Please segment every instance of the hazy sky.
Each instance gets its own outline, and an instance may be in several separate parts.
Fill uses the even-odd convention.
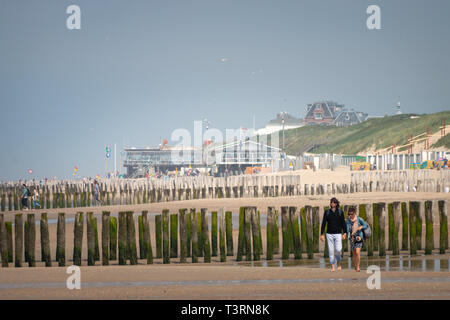
[[[393,114],[399,96],[404,113],[429,113],[450,109],[450,0],[421,1],[289,0],[163,0],[123,1],[103,0],[39,1],[1,0],[0,5],[0,180],[52,177],[72,177],[73,167],[77,164],[80,176],[94,176],[105,172],[104,146],[117,144],[119,151],[123,145],[144,147],[158,145],[160,138],[169,138],[175,128],[193,129],[193,120],[210,119],[211,127],[224,128],[252,127],[254,114],[257,128],[262,127],[281,110],[303,118],[306,104],[323,99],[330,99],[373,115]],[[366,26],[366,8],[372,4],[381,6],[381,30],[368,30]],[[66,7],[76,3],[81,9],[81,30],[68,30]],[[27,172],[30,167],[35,171],[31,177]],[[109,161],[108,168],[113,169],[113,161]]]

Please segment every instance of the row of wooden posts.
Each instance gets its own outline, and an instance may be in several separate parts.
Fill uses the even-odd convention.
[[[100,182],[101,198],[106,205],[112,205],[137,204],[195,199],[216,198],[269,197],[303,195],[330,195],[363,192],[403,192],[407,191],[446,192],[450,184],[450,178],[448,173],[437,179],[431,179],[428,175],[412,174],[408,172],[397,172],[351,173],[351,183],[301,184],[300,175],[271,175],[235,176],[218,178],[206,176],[172,178],[168,180],[158,179],[118,180],[106,180]],[[82,207],[88,207],[94,204],[92,182],[63,182],[50,184],[34,185],[38,189],[40,208],[44,209]],[[14,211],[23,209],[20,200],[21,185],[17,183],[9,183],[0,185],[0,211]],[[31,205],[31,197],[28,204]]]
[[[110,261],[118,260],[119,265],[125,265],[129,259],[131,265],[138,264],[138,256],[149,264],[153,264],[153,258],[162,258],[163,263],[170,263],[170,258],[179,258],[180,263],[186,263],[189,256],[194,264],[202,256],[205,263],[211,262],[211,256],[219,256],[221,262],[225,262],[228,256],[234,256],[232,216],[232,212],[223,210],[211,212],[211,231],[208,230],[207,209],[203,208],[198,212],[194,209],[180,209],[178,214],[169,214],[169,210],[164,209],[161,215],[155,215],[155,255],[153,252],[150,232],[148,212],[144,210],[138,217],[138,243],[137,245],[134,215],[133,211],[119,212],[117,219],[105,211],[102,215],[101,246],[101,257],[99,243],[97,221],[92,212],[88,212],[85,218],[82,212],[76,213],[74,222],[73,265],[82,265],[82,256],[84,221],[87,225],[87,265],[93,265],[101,259],[103,265],[109,265]],[[431,254],[434,249],[434,233],[439,232],[439,251],[442,255],[448,248],[447,200],[436,201],[439,217],[439,230],[435,230],[433,218],[433,201],[423,201],[363,204],[355,205],[358,213],[372,227],[373,235],[364,244],[363,251],[367,251],[367,256],[372,256],[377,250],[380,257],[386,255],[386,250],[391,250],[393,255],[398,255],[401,250],[409,250],[412,255],[422,248],[422,223],[425,218],[425,254]],[[280,212],[273,207],[267,207],[266,244],[266,259],[271,260],[280,250],[279,223],[279,215],[281,213],[282,259],[289,259],[292,253],[295,259],[301,259],[304,252],[310,260],[319,250],[319,236],[320,230],[319,207],[306,206],[301,208],[293,206],[282,206]],[[31,213],[26,215],[26,222],[23,214],[16,214],[14,221],[14,240],[12,221],[4,221],[4,214],[0,214],[0,250],[3,267],[8,267],[10,262],[14,262],[15,267],[21,267],[25,261],[31,267],[36,266],[36,227],[35,214]],[[260,214],[256,207],[241,207],[239,214],[239,234],[236,261],[260,260],[263,253]],[[58,266],[66,266],[65,213],[59,213],[57,222],[56,259]],[[41,260],[48,267],[52,266],[47,213],[42,213],[40,221]],[[343,241],[343,251],[349,251],[348,241]],[[328,248],[325,242],[324,256],[328,258]],[[345,216],[350,205],[343,206]],[[386,232],[388,232],[388,247],[386,248]],[[401,227],[402,239],[398,239]]]

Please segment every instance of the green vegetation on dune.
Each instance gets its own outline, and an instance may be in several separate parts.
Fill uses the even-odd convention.
[[[441,124],[441,120],[445,117],[446,123],[450,123],[450,111],[431,114],[425,114],[421,115],[411,114],[396,115],[370,119],[360,124],[347,127],[324,126],[310,125],[285,131],[285,138],[286,152],[292,155],[296,155],[308,148],[310,152],[319,153],[331,153],[354,154],[361,152],[373,147],[377,149],[386,148],[394,144],[398,146],[404,145],[408,143],[408,133],[413,137],[424,133],[427,126],[430,134],[438,132]],[[436,143],[433,147],[442,147],[450,148],[450,135],[447,135]],[[280,146],[282,143],[280,131]]]
[[[450,134],[447,134],[447,135],[440,139],[434,144],[433,143],[432,147],[442,147],[449,148],[450,150]]]

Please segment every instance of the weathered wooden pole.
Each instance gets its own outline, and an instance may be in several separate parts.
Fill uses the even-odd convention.
[[[314,255],[313,238],[313,226],[312,207],[310,206],[305,206],[306,227],[307,245],[307,249],[308,259],[313,259]]]
[[[275,254],[279,254],[280,253],[279,234],[279,223],[278,218],[279,220],[279,214],[278,210],[275,209],[274,212],[274,216],[273,233],[274,245],[274,249],[273,253]]]
[[[239,224],[238,243],[238,247],[236,260],[238,261],[242,261],[242,258],[246,251],[245,250],[245,237],[244,233],[245,227],[245,207],[240,207],[239,214]]]
[[[225,216],[225,222],[226,242],[226,250],[227,256],[234,256],[233,241],[233,237],[232,218],[232,212],[230,211],[226,211]]]
[[[202,228],[201,226],[202,232],[203,249],[204,257],[204,262],[206,263],[210,263],[211,261],[211,247],[209,239],[209,233],[207,221],[206,217],[206,213],[207,209],[205,208],[201,208],[201,222]]]
[[[378,203],[374,203],[373,206],[373,227],[372,231],[373,243],[373,250],[375,251],[379,251],[380,228],[379,219],[379,214]]]
[[[409,240],[410,254],[416,254],[417,252],[417,242],[416,244],[417,238],[416,234],[417,230],[417,224],[416,220],[418,215],[418,211],[420,210],[420,202],[413,201],[409,201],[409,234],[410,235]]]
[[[153,253],[151,240],[150,229],[148,218],[148,213],[145,209],[143,212],[142,210],[142,215],[143,235],[143,243],[145,254],[146,260],[147,258],[147,264],[153,264]]]
[[[126,212],[119,212],[119,222],[118,241],[119,261],[119,265],[126,265],[127,261],[128,254],[127,245],[127,219]]]
[[[191,216],[190,214],[191,222],[191,244],[192,242],[191,249],[191,255],[192,263],[197,263],[198,261],[198,230],[197,222],[196,211],[195,209],[191,209]]]
[[[416,223],[416,249],[418,250],[422,250],[422,230],[423,232],[422,226],[425,214],[424,212],[425,210],[423,201],[420,201],[419,211],[417,212]]]
[[[88,258],[88,266],[96,265],[95,264],[95,240],[94,225],[93,214],[92,212],[88,212],[86,216],[87,232],[87,238]]]
[[[402,219],[401,206],[401,202],[396,201],[392,204],[393,208],[393,221],[392,242],[391,246],[392,254],[394,255],[399,255],[399,238],[400,226],[400,222]]]
[[[312,215],[313,235],[313,252],[315,253],[319,253],[319,248],[320,228],[320,223],[319,212],[320,208],[318,207],[313,207],[312,210]]]
[[[146,257],[145,255],[146,249],[144,249],[143,238],[143,226],[142,215],[138,216],[138,230],[139,248],[139,253],[140,259],[146,259]]]
[[[28,249],[29,248],[28,244],[29,240],[28,239],[30,234],[29,231],[29,227],[28,222],[26,219],[24,222],[24,260],[27,264],[29,262],[29,258]]]
[[[259,233],[258,240],[259,240],[258,242],[260,253],[261,254],[263,253],[263,249],[262,236],[260,221],[261,222],[260,216],[260,212],[261,211],[257,210],[257,225]]]
[[[393,203],[389,203],[387,204],[388,222],[388,243],[387,250],[392,250],[393,235],[394,227],[394,216]]]
[[[118,234],[117,226],[118,226],[116,217],[110,217],[110,249],[109,247],[110,253],[110,257],[109,257],[111,261],[117,260],[117,232]]]
[[[426,255],[431,254],[433,249],[434,249],[433,226],[432,201],[425,201],[424,205],[425,209],[426,238],[425,249],[425,253]]]
[[[301,238],[302,252],[306,252],[307,250],[307,241],[306,222],[306,212],[304,207],[301,207],[300,210],[300,222]]]
[[[156,250],[156,258],[162,258],[162,215],[156,215],[155,218],[155,232]]]
[[[299,215],[297,209],[297,207],[291,206],[293,207],[289,207],[289,217],[292,228],[292,234],[291,236],[293,240],[294,250],[294,258],[297,259],[301,259],[302,257],[302,251],[300,235]]]
[[[260,231],[258,227],[259,226],[258,221],[258,216],[256,212],[256,207],[250,207],[249,210],[251,221],[252,230],[253,254],[253,260],[255,261],[259,261],[260,259],[261,252],[260,247]]]
[[[170,258],[176,258],[178,255],[178,215],[176,214],[171,214],[170,217]]]
[[[134,218],[134,212],[132,211],[128,211],[126,215],[127,219],[127,251],[129,256],[130,262],[131,265],[135,265],[138,263],[137,254],[136,236]]]
[[[57,228],[56,252],[56,261],[58,262],[58,266],[65,266],[66,262],[65,245],[65,213],[58,213]]]
[[[7,244],[7,233],[5,224],[4,219],[4,214],[0,214],[0,251],[2,263],[2,267],[6,268],[9,267],[8,247]],[[17,256],[17,240],[16,242],[16,258]],[[16,259],[16,268],[17,266],[21,267],[18,264]],[[16,216],[16,224],[17,222],[17,214]],[[17,223],[16,225],[16,232],[17,232]],[[17,237],[17,233],[16,233],[16,237]]]
[[[409,219],[408,206],[406,202],[402,202],[401,205],[401,209],[402,229],[402,243],[401,250],[408,250],[409,228]]]
[[[196,214],[197,220],[198,244],[198,251],[197,255],[198,257],[202,257],[204,256],[203,249],[203,232],[201,218],[201,212],[197,212]]]
[[[100,259],[100,251],[99,244],[98,231],[97,218],[93,218],[94,236],[95,252],[95,256],[94,254],[95,261],[99,261]]]
[[[28,249],[28,259],[29,267],[35,267],[35,250],[36,232],[35,215],[33,214],[27,214],[28,230],[29,235],[27,240],[28,240],[26,244]]]
[[[440,226],[440,231],[439,240],[440,246],[439,250],[440,254],[445,254],[445,250],[448,249],[448,212],[447,201],[443,200],[438,201],[439,218]]]
[[[187,231],[186,216],[185,216],[187,209],[179,209],[179,214],[180,234],[180,263],[186,263],[187,251]]]
[[[219,244],[220,258],[220,262],[225,262],[226,260],[227,253],[226,242],[226,222],[224,210],[223,208],[220,208],[219,213]]]
[[[51,261],[50,246],[48,223],[47,213],[41,213],[40,229],[41,251],[41,261],[45,262],[45,266],[47,267],[51,267],[52,265]]]
[[[5,222],[5,226],[7,234],[7,242],[8,258],[8,262],[13,262],[13,258],[14,254],[13,249],[12,227],[12,222],[8,221],[9,222]]]
[[[167,209],[163,209],[162,218],[162,226],[163,254],[163,263],[166,264],[170,263],[170,256],[169,229],[169,210]]]
[[[217,211],[212,211],[211,214],[211,256],[217,256],[218,242],[217,244],[218,236],[218,230],[217,226],[218,220]]]
[[[274,242],[273,226],[274,224],[274,214],[275,208],[273,207],[268,207],[267,215],[266,234],[266,238],[267,246],[266,244],[267,251],[266,256],[266,260],[273,260]]]
[[[289,231],[289,207],[285,206],[282,206],[281,209],[282,229],[282,259],[289,259],[290,249],[290,243],[291,239]]]
[[[73,260],[73,264],[79,266],[81,266],[82,260],[82,246],[83,230],[84,222],[83,217],[83,213],[81,212],[77,212],[75,217],[74,226],[74,239]]]
[[[109,265],[110,252],[109,252],[111,240],[110,242],[110,228],[111,230],[110,221],[110,212],[106,211],[103,211],[102,214],[102,265]]]
[[[185,214],[186,228],[187,235],[186,236],[187,240],[186,243],[187,257],[191,257],[191,214],[190,212],[186,212]]]
[[[251,236],[251,214],[250,207],[245,207],[244,212],[244,242],[246,258],[246,261],[251,261],[252,259]]]
[[[379,233],[379,256],[385,256],[386,254],[385,238],[386,236],[385,230],[386,220],[386,203],[378,203],[378,208],[379,228],[380,232]]]

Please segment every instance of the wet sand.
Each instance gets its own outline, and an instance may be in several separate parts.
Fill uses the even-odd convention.
[[[275,267],[262,268],[220,265],[214,264],[178,265],[151,265],[95,267],[81,267],[81,290],[68,290],[65,285],[68,276],[65,268],[30,268],[2,270],[0,277],[0,299],[167,299],[172,300],[181,299],[196,300],[211,299],[215,300],[240,299],[401,299],[450,299],[450,272],[381,272],[381,289],[368,289],[366,282],[370,275],[364,270],[358,273],[347,269],[331,272],[327,269],[300,267],[279,268]]]
[[[364,269],[359,273],[345,267],[341,271],[333,273],[318,264],[324,253],[316,254],[316,260],[311,261],[299,264],[294,263],[293,256],[280,269],[279,260],[264,263],[264,255],[261,262],[247,262],[237,263],[235,257],[227,257],[227,262],[220,263],[218,257],[212,257],[212,264],[204,264],[201,257],[198,264],[192,264],[189,257],[187,264],[180,264],[178,258],[171,259],[171,265],[163,265],[161,259],[155,259],[153,265],[146,265],[144,260],[140,260],[137,266],[118,266],[117,260],[111,262],[111,266],[101,266],[101,261],[87,268],[86,227],[85,223],[81,272],[82,290],[70,290],[65,287],[67,277],[66,268],[59,268],[54,260],[52,268],[45,268],[41,258],[39,225],[36,229],[36,268],[30,268],[24,263],[22,268],[14,268],[12,262],[9,268],[0,268],[0,299],[350,299],[450,299],[450,273],[448,269],[449,255],[437,255],[448,266],[441,265],[439,271],[432,271],[432,262],[426,262],[426,269],[406,268],[402,270],[393,266],[387,271],[385,261],[373,262],[382,267],[382,290],[367,290],[366,281],[369,275]],[[137,215],[143,210],[148,210],[152,244],[155,255],[154,220],[153,214],[162,212],[165,208],[176,214],[180,208],[207,208],[209,212],[222,208],[232,211],[235,217],[241,206],[256,206],[261,212],[263,249],[265,253],[265,216],[268,206],[278,207],[285,206],[327,206],[331,195],[266,198],[218,199],[207,199],[167,202],[150,204],[24,211],[24,213],[36,213],[36,222],[40,219],[40,212],[48,212],[48,220],[56,219],[58,212],[66,212],[66,259],[68,267],[72,262],[73,248],[73,224],[71,220],[76,212],[93,212],[98,218],[99,238],[101,242],[101,212],[105,210],[116,216],[118,212],[132,210]],[[341,194],[337,196],[342,204],[430,200],[450,200],[450,194],[440,193],[369,193]],[[49,223],[52,259],[56,252],[56,223]],[[237,250],[238,226],[233,220],[234,254]],[[4,212],[5,221],[14,221],[14,212]],[[438,229],[437,211],[434,207],[434,227]],[[439,246],[438,232],[435,232],[435,248]],[[341,175],[337,174],[333,178],[348,179]],[[423,246],[425,239],[425,227],[423,231]],[[321,252],[324,244],[319,242]],[[276,255],[274,259],[280,259],[280,255]],[[324,259],[321,264],[328,265]]]

